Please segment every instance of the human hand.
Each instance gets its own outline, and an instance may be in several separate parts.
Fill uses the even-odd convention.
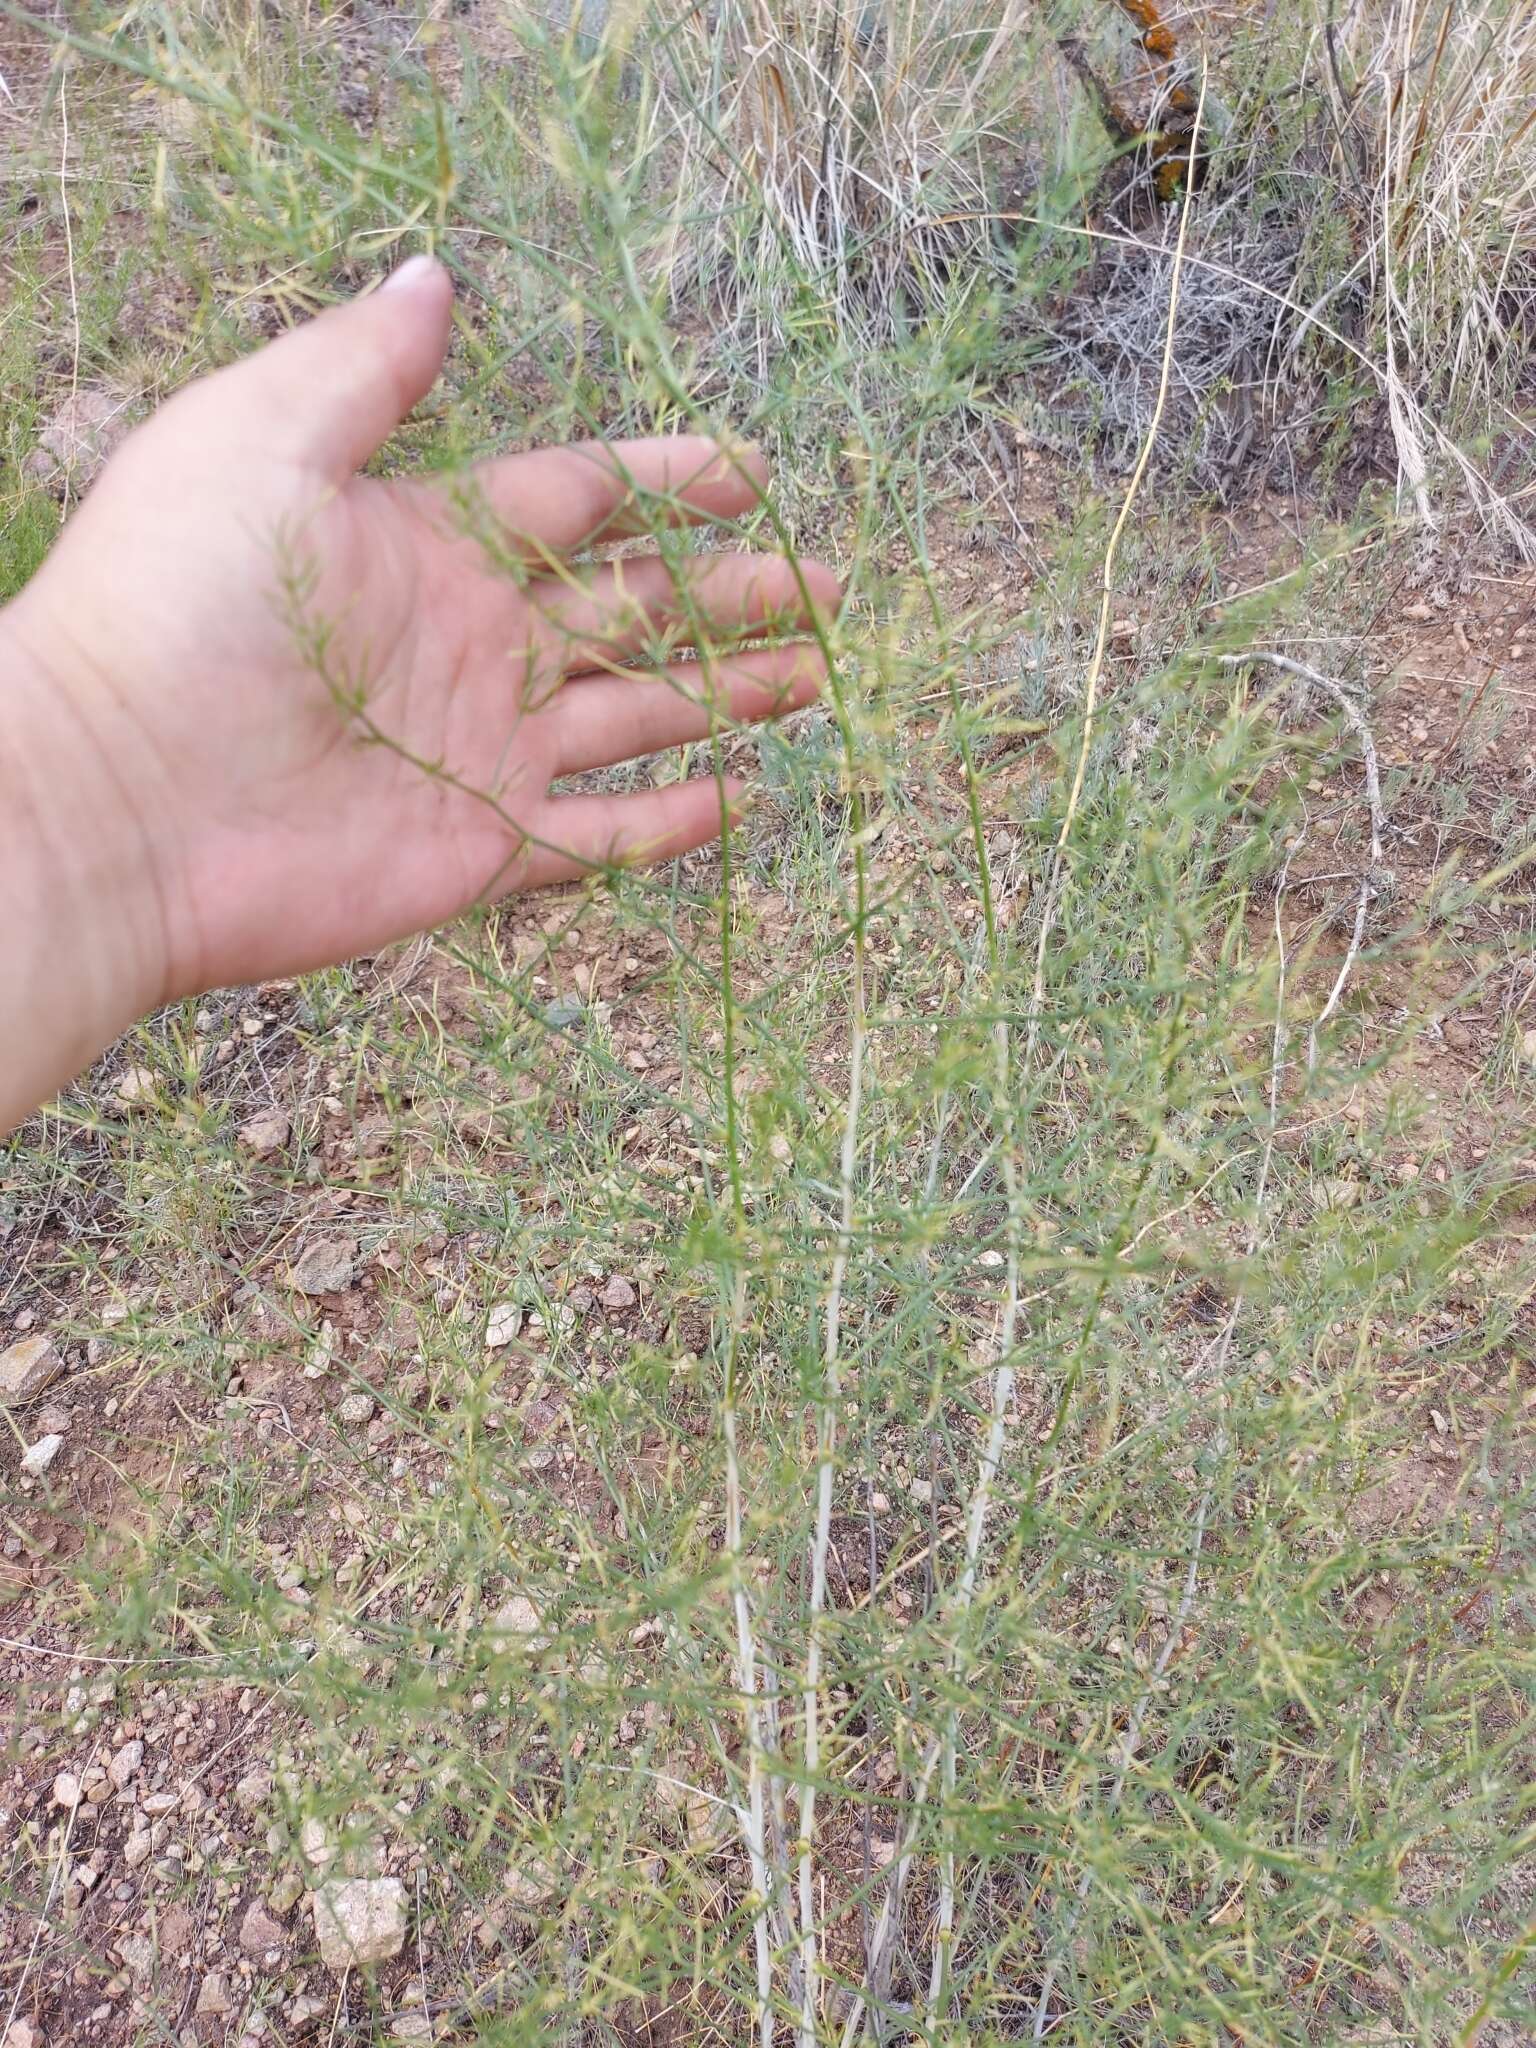
[[[208,987],[314,968],[441,922],[476,901],[615,863],[675,856],[722,829],[722,791],[711,777],[626,796],[548,794],[552,779],[706,736],[721,722],[759,719],[810,702],[825,677],[815,644],[781,641],[839,602],[828,570],[765,555],[638,556],[572,568],[570,555],[638,528],[636,503],[659,494],[676,522],[733,518],[751,509],[764,481],[759,459],[695,436],[537,452],[490,462],[458,483],[366,480],[355,472],[435,381],[449,336],[452,285],[441,267],[417,258],[377,293],[337,309],[173,398],[113,459],[36,578],[0,619],[9,732],[8,930],[39,928],[37,974],[63,1044],[38,1081],[0,1086],[0,1126],[154,1004]],[[58,993],[59,953],[89,956],[87,985]]]

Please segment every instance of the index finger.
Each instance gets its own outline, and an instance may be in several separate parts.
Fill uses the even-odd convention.
[[[677,435],[539,449],[482,463],[461,480],[493,516],[502,545],[529,568],[545,568],[595,545],[658,529],[739,518],[761,501],[768,472],[760,452],[749,443],[728,443],[707,435]],[[433,485],[422,483],[413,488],[431,492]]]

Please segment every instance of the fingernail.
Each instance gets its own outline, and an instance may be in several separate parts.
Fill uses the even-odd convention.
[[[387,293],[402,289],[409,289],[420,283],[436,266],[434,260],[426,254],[418,253],[410,257],[389,275],[380,290]]]

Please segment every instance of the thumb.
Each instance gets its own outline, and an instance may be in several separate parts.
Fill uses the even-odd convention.
[[[263,453],[301,463],[339,484],[360,467],[431,388],[440,371],[450,332],[453,294],[449,273],[431,258],[417,254],[392,273],[381,288],[328,311],[196,387],[208,407],[218,403],[232,439],[244,443],[259,439]]]

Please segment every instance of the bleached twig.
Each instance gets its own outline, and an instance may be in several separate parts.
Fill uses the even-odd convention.
[[[767,1853],[764,1774],[764,1742],[757,1681],[759,1661],[744,1573],[740,1474],[735,1393],[736,1347],[740,1330],[744,1277],[738,1272],[722,1407],[726,1468],[726,1544],[736,1636],[737,1681],[747,1753],[747,1805],[739,1816],[753,1884],[752,1917],[757,1997],[757,2032],[760,2048],[772,2048],[774,2038],[773,1963],[769,1933],[771,1905],[775,1890]]]
[[[818,1987],[814,1878],[817,1776],[820,1766],[820,1690],[838,1409],[841,1401],[841,1325],[843,1297],[852,1241],[855,1171],[866,1030],[863,917],[859,918],[854,933],[854,980],[848,1087],[840,1161],[840,1222],[825,1308],[822,1382],[818,1406],[817,1501],[811,1560],[811,1581],[803,1696],[803,1778],[799,1798],[800,1829],[798,1879],[802,1981],[799,2037],[800,2048],[815,2048]]]
[[[1079,805],[1095,730],[1098,694],[1110,640],[1119,548],[1148,469],[1167,405],[1173,369],[1177,322],[1209,68],[1203,66],[1200,92],[1191,130],[1184,194],[1170,275],[1169,301],[1158,387],[1151,419],[1105,550],[1101,574],[1099,614],[1095,642],[1084,689],[1083,730],[1069,795],[1053,850],[1051,869],[1037,939],[1024,1065],[1030,1065],[1037,1040],[1042,1003],[1046,954],[1060,905],[1065,871],[1065,853]]]
[[[69,68],[66,63],[59,70],[59,96],[61,131],[59,174],[59,200],[64,229],[67,277],[70,301],[72,337],[70,398],[72,430],[79,440],[78,402],[82,339],[77,276],[68,181],[69,140],[68,91]],[[64,493],[66,508],[71,497],[74,463],[73,458],[63,464]]]
[[[1319,1033],[1337,1010],[1361,950],[1370,904],[1380,889],[1386,819],[1374,737],[1361,710],[1341,684],[1304,663],[1271,650],[1253,650],[1242,655],[1222,657],[1225,666],[1240,666],[1262,663],[1293,676],[1328,694],[1361,744],[1371,827],[1370,859],[1360,876],[1355,916],[1349,944],[1325,1004],[1308,1029],[1307,1071],[1311,1075],[1317,1065]]]

